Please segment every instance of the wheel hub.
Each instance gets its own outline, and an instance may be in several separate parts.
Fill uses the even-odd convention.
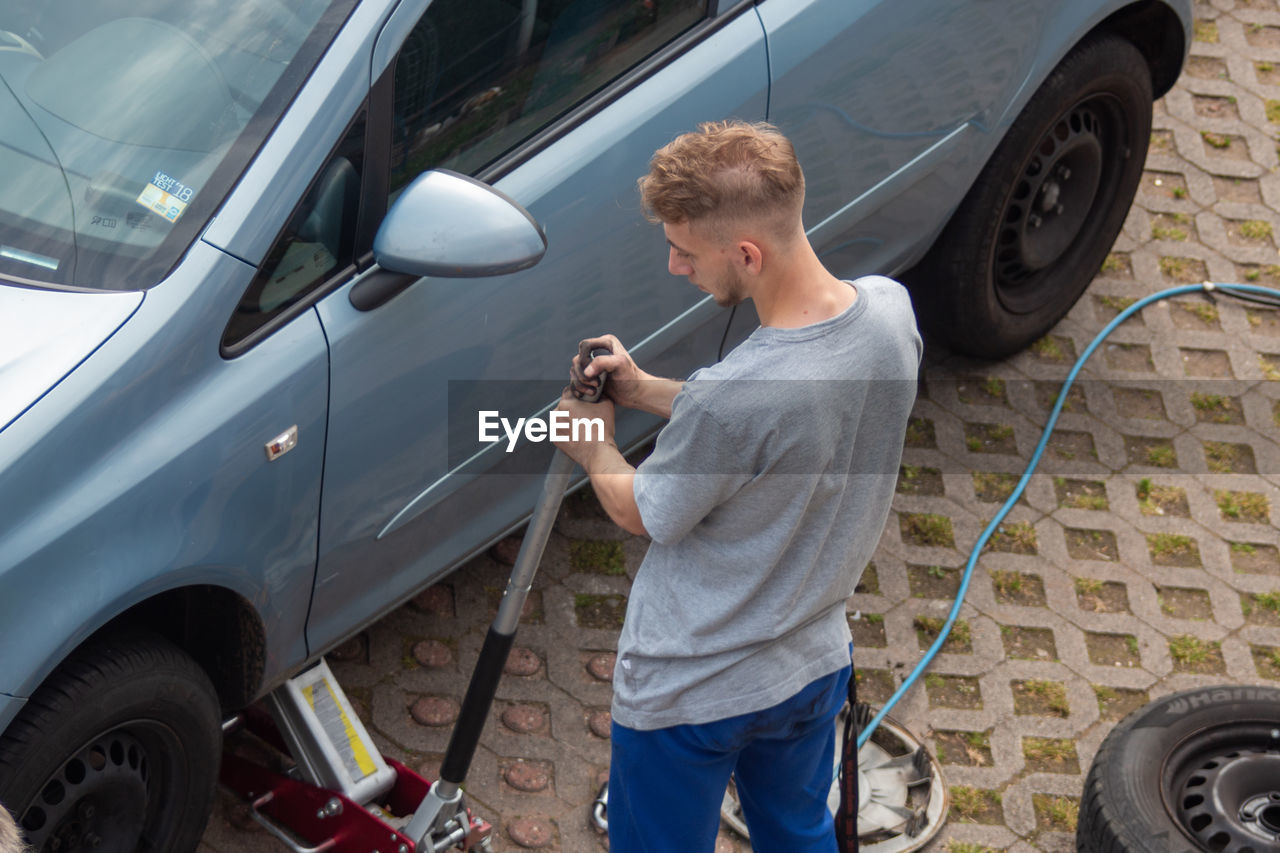
[[[1261,849],[1261,843],[1280,846],[1280,745],[1280,731],[1269,730],[1250,740],[1234,736],[1230,742],[1210,749],[1195,750],[1183,760],[1170,793],[1176,798],[1174,811],[1180,825],[1206,849],[1230,853]]]
[[[1104,111],[1087,102],[1065,113],[1045,135],[1017,181],[1006,205],[995,252],[995,280],[999,297],[1009,311],[1022,312],[1034,310],[1044,299],[1035,286],[1036,275],[1048,269],[1068,251],[1095,212],[1105,161],[1104,142],[1108,134]]]
[[[143,833],[149,799],[147,781],[150,773],[145,751],[139,741],[126,732],[118,731],[101,736],[66,762],[46,783],[22,816],[21,822],[29,844],[42,853],[73,853],[78,850],[99,853],[133,853]]]

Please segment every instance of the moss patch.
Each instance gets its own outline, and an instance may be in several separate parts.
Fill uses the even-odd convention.
[[[608,594],[602,595],[579,593],[574,598],[577,623],[580,627],[593,628],[621,628],[623,623],[627,598],[619,594]]]
[[[577,571],[614,576],[626,575],[625,562],[622,541],[586,540],[570,540],[569,545],[570,563],[572,568]]]

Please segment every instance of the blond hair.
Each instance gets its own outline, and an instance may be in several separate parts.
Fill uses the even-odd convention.
[[[653,222],[702,224],[722,236],[731,225],[750,222],[763,224],[775,237],[786,240],[798,231],[804,196],[804,178],[791,142],[774,126],[763,122],[722,121],[702,123],[696,132],[685,133],[661,148],[652,156],[649,173],[638,181],[646,216]]]

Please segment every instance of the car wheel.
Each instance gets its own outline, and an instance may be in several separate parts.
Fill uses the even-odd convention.
[[[1082,42],[1049,75],[1014,122],[922,264],[910,278],[915,290],[917,309],[927,329],[957,351],[989,359],[1011,355],[1047,332],[1079,298],[1101,265],[1120,230],[1141,177],[1150,136],[1152,101],[1150,73],[1143,57],[1132,43],[1105,33]]]
[[[1198,850],[1219,853],[1259,853],[1280,849],[1280,689],[1240,686],[1223,686],[1186,690],[1160,699],[1131,714],[1108,734],[1098,751],[1086,781],[1077,830],[1078,853],[1181,853]]]
[[[42,853],[75,851],[180,853],[196,850],[211,808],[221,748],[218,699],[209,678],[187,654],[157,635],[116,634],[96,640],[73,653],[32,696],[0,739],[0,800],[12,810],[30,846]]]

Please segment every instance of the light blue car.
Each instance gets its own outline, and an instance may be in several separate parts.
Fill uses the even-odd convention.
[[[1110,248],[1138,183],[1150,132],[1151,104],[1178,76],[1190,38],[1190,0],[26,0],[0,7],[0,794],[38,850],[194,850],[210,806],[220,747],[219,722],[522,523],[532,507],[550,444],[476,444],[476,409],[528,416],[550,407],[580,337],[611,330],[651,372],[678,377],[715,360],[756,325],[749,305],[730,311],[666,272],[663,233],[642,219],[635,183],[654,149],[708,119],[772,120],[794,139],[809,181],[805,218],[814,247],[838,274],[906,274],[924,320],[952,347],[996,358],[1042,335],[1077,299]],[[634,446],[656,430],[656,420],[626,413],[618,440]]]

